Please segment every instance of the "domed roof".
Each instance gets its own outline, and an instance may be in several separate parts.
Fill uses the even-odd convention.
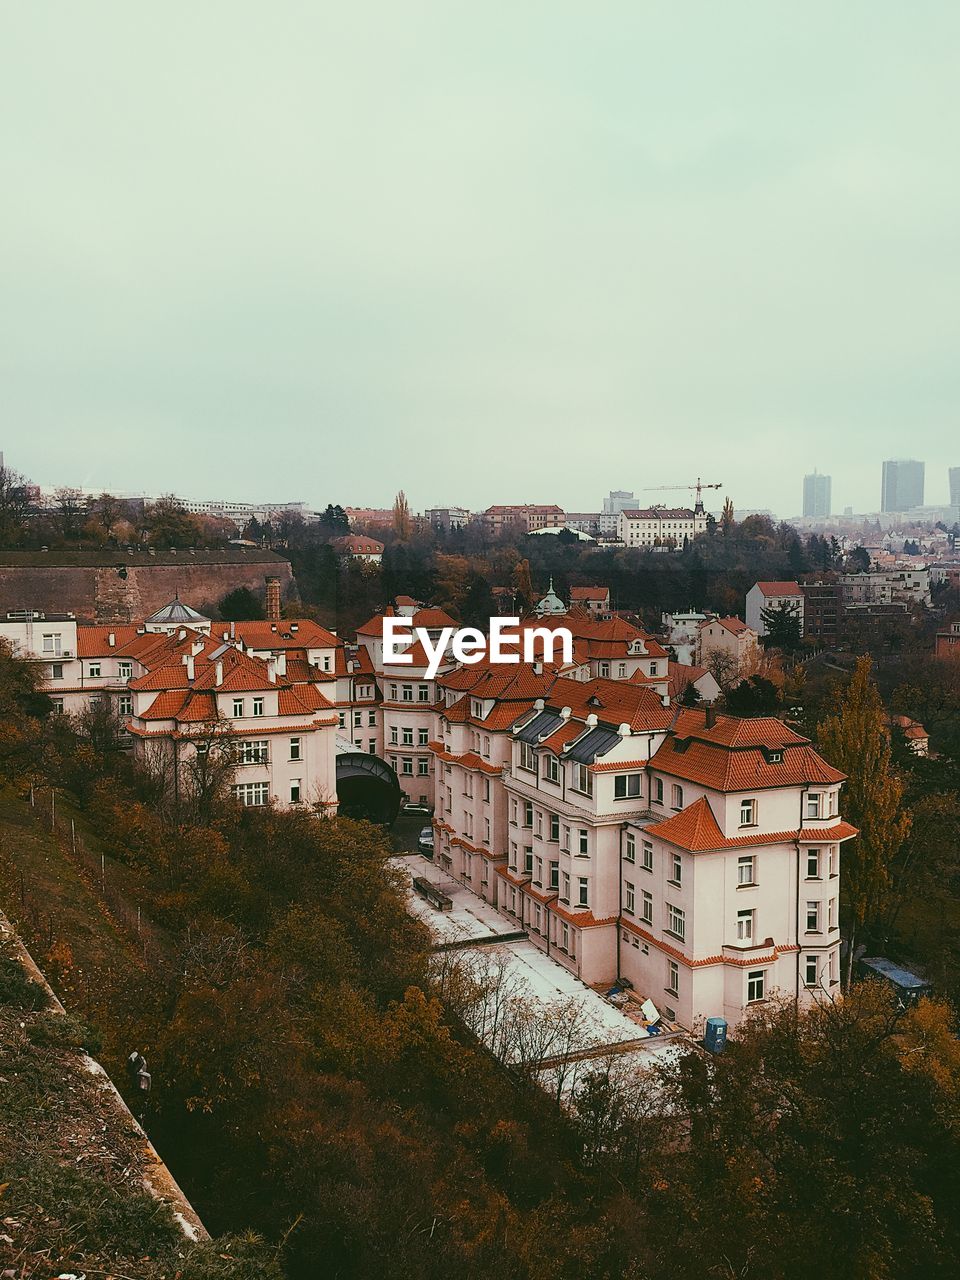
[[[567,614],[567,607],[559,596],[554,592],[553,580],[551,576],[547,594],[536,604],[534,611],[539,616]]]
[[[201,614],[190,606],[185,604],[176,597],[144,620],[146,626],[171,626],[184,625],[193,627],[209,625],[210,619]]]

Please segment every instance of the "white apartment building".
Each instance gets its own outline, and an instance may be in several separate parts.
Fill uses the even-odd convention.
[[[526,689],[515,675],[502,702],[490,682],[475,685],[440,714],[440,740],[435,749],[445,768],[436,820],[438,859],[450,873],[516,921],[517,928],[590,985],[625,977],[689,1030],[718,1014],[735,1027],[753,1005],[778,994],[806,1001],[831,991],[839,980],[838,892],[841,843],[856,833],[838,815],[842,776],[816,755],[808,741],[774,719],[742,721],[705,711],[672,709],[647,687],[601,679],[584,682],[559,675],[525,713],[518,714],[537,686]]]
[[[0,622],[0,633],[18,653],[43,665],[44,684],[56,713],[75,714],[109,701],[129,732],[135,755],[168,773],[171,786],[186,785],[196,753],[226,742],[235,756],[232,784],[235,796],[247,805],[311,803],[328,812],[336,812],[336,709],[321,689],[335,693],[337,638],[313,622],[216,624],[176,599],[139,624],[78,624],[75,618],[31,615]]]
[[[747,674],[755,668],[758,653],[759,639],[758,633],[737,617],[728,616],[709,618],[700,623],[697,632],[695,648],[695,663],[700,666],[706,666],[712,653],[719,651],[729,656],[732,664],[731,673],[737,675]]]
[[[619,540],[629,547],[682,549],[685,541],[692,541],[697,535],[706,531],[707,517],[705,511],[686,508],[671,508],[657,506],[645,509],[629,509],[620,511],[618,515],[617,532]]]
[[[844,575],[840,581],[844,605],[883,604],[898,603],[931,607],[930,570],[925,567],[913,569],[900,568]]]
[[[789,610],[796,615],[803,631],[804,607],[804,596],[800,585],[794,581],[762,581],[754,584],[747,593],[745,613],[746,625],[760,637],[767,635],[767,629],[762,614],[767,610]]]

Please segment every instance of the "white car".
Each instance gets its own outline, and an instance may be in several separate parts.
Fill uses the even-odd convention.
[[[417,842],[419,851],[428,856],[432,857],[434,850],[434,833],[433,828],[428,826],[421,829]]]

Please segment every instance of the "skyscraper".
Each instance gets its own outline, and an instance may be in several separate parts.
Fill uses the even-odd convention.
[[[912,460],[888,460],[883,462],[882,479],[881,512],[899,512],[922,506],[924,499],[924,481],[925,465],[922,461]]]
[[[948,468],[949,483],[950,505],[953,507],[960,507],[960,466]]]
[[[831,477],[827,475],[821,475],[815,469],[814,473],[806,475],[803,482],[803,517],[828,517],[831,513]]]

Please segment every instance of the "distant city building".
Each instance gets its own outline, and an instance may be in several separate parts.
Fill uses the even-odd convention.
[[[618,536],[626,546],[648,548],[671,548],[682,549],[684,543],[707,529],[706,513],[686,508],[653,507],[640,510],[622,510],[618,517]]]
[[[925,464],[920,460],[884,460],[882,468],[881,512],[900,512],[924,506],[924,486]]]
[[[960,658],[960,622],[953,622],[946,628],[937,631],[936,638],[935,654],[938,658],[953,657]]]
[[[796,581],[762,581],[757,583],[747,592],[745,615],[747,626],[752,628],[760,638],[767,634],[767,628],[762,614],[768,610],[788,610],[797,616],[802,630],[804,618],[804,596],[802,588]]]
[[[803,517],[828,517],[831,513],[831,477],[827,475],[821,475],[815,469],[814,473],[805,475],[803,485]]]
[[[343,508],[351,527],[367,525],[373,527],[386,527],[391,525],[393,521],[393,509],[357,508],[348,506]]]
[[[424,519],[432,528],[446,532],[464,527],[469,521],[471,514],[467,509],[459,507],[425,509]]]
[[[822,642],[835,642],[840,635],[843,612],[842,588],[839,581],[815,581],[801,584],[804,601],[804,634]]]
[[[949,506],[956,508],[960,508],[960,466],[948,468],[949,488]]]
[[[628,491],[611,491],[603,501],[603,509],[598,515],[598,528],[601,533],[616,536],[618,528],[618,518],[621,511],[627,509],[634,509],[637,505],[637,500],[634,494]]]
[[[498,533],[510,528],[519,528],[531,533],[543,528],[564,526],[565,518],[564,509],[554,504],[518,504],[516,505],[495,505],[488,508],[482,515],[489,533]]]
[[[334,539],[331,544],[334,550],[341,556],[370,563],[381,563],[385,544],[367,535],[350,534]]]
[[[564,523],[568,528],[594,535],[601,531],[600,526],[601,515],[597,512],[567,512]]]

